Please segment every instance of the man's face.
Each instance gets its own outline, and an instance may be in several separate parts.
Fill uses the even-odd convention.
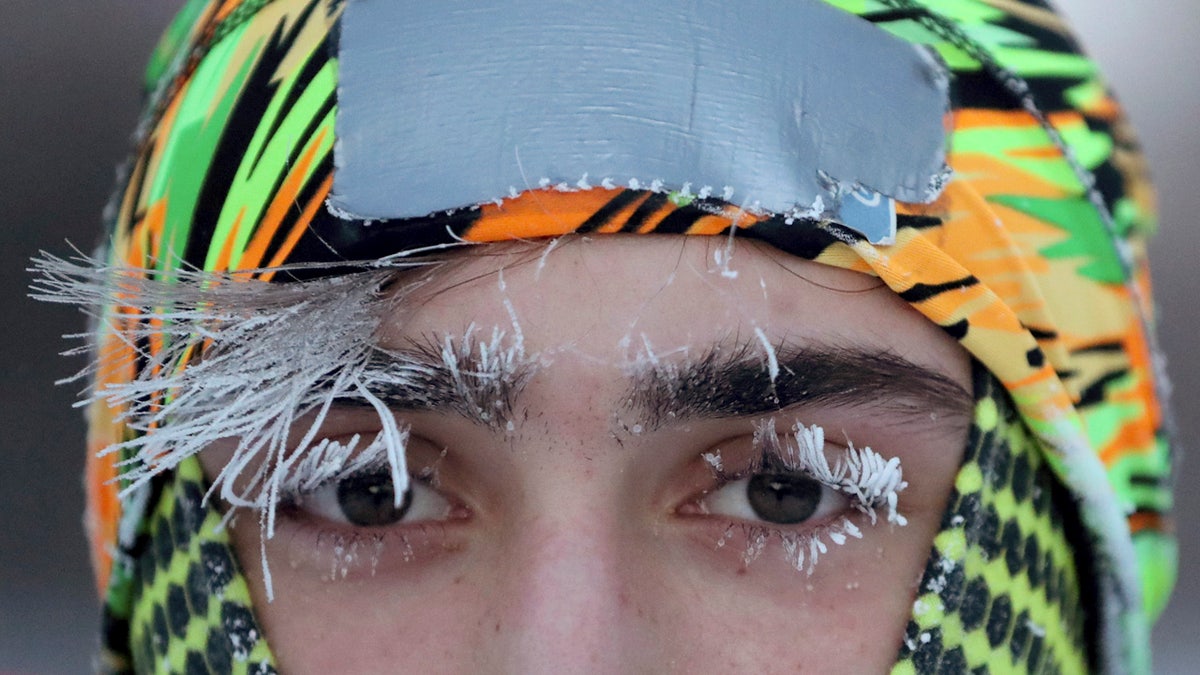
[[[265,599],[258,519],[246,513],[232,527],[237,552],[250,577],[259,618],[285,672],[393,672],[417,663],[421,670],[457,672],[710,672],[883,671],[891,665],[963,451],[971,407],[968,356],[954,341],[871,277],[794,258],[752,243],[695,237],[603,237],[565,242],[549,251],[487,246],[467,253],[401,304],[380,330],[381,348],[429,363],[428,391],[381,393],[409,433],[408,457],[415,484],[408,505],[397,509],[381,472],[369,472],[284,499],[265,552],[276,598]],[[370,408],[336,408],[322,430],[330,438],[371,437],[380,427]],[[896,482],[895,467],[875,471],[892,485],[875,496],[841,464],[897,458],[905,487]],[[228,455],[215,447],[202,457],[211,478]],[[804,455],[813,424],[824,430],[824,445]],[[459,369],[447,368],[443,347]]]

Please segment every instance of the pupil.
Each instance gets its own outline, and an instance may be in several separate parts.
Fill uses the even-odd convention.
[[[747,497],[756,515],[765,521],[777,524],[795,524],[808,520],[816,510],[821,500],[822,484],[818,481],[805,475],[776,473],[764,473],[753,476],[747,486]]]
[[[352,475],[340,481],[337,486],[337,498],[340,509],[349,522],[355,525],[365,527],[376,527],[390,525],[404,517],[411,504],[411,490],[406,492],[399,507],[394,507],[394,490],[389,471],[377,471]]]

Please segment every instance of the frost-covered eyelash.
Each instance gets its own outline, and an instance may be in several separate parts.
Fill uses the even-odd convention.
[[[800,532],[784,530],[780,528],[746,523],[730,523],[716,544],[718,548],[724,547],[738,529],[742,529],[747,543],[742,555],[743,563],[748,566],[762,556],[772,536],[780,540],[785,560],[797,570],[811,575],[821,555],[828,553],[829,545],[826,541],[835,545],[844,544],[849,538],[862,539],[862,532],[848,517],[842,516],[840,521],[820,526],[815,530]]]
[[[303,453],[304,457],[290,469],[279,485],[277,501],[281,504],[296,501],[328,485],[368,471],[390,468],[385,447],[376,439],[362,449],[357,448],[362,438],[358,433],[344,443],[335,439],[323,439]],[[402,441],[408,443],[408,428],[402,428]]]
[[[774,419],[756,426],[754,437],[755,448],[760,449],[759,456],[777,461],[787,470],[806,472],[818,481],[855,499],[855,507],[868,516],[874,525],[877,520],[877,509],[886,508],[886,521],[903,527],[908,521],[897,510],[898,496],[907,486],[898,457],[887,459],[867,446],[858,449],[850,442],[831,467],[824,451],[825,440],[823,428],[816,424],[806,427],[798,422],[793,427],[791,437],[795,443],[776,435]]]
[[[899,458],[886,459],[866,445],[858,449],[850,442],[831,467],[825,453],[823,428],[815,424],[807,427],[796,422],[789,437],[781,437],[776,431],[775,423],[772,419],[756,425],[753,438],[755,454],[746,474],[756,473],[767,467],[778,467],[790,472],[802,473],[853,499],[853,507],[868,517],[873,526],[878,522],[880,510],[885,510],[887,522],[899,526],[907,525],[907,519],[898,512],[898,496],[906,487]],[[847,517],[843,516],[836,522],[803,533],[768,526],[747,524],[730,524],[717,546],[723,546],[738,526],[745,530],[747,546],[742,559],[747,566],[760,556],[771,536],[779,537],[785,557],[796,569],[811,574],[820,556],[828,551],[826,540],[835,545],[841,545],[849,538],[862,538],[861,530]],[[717,475],[728,482],[720,452],[704,453],[703,458]]]
[[[362,438],[356,433],[345,443],[332,439],[325,439],[310,448],[280,486],[276,506],[301,504],[306,497],[319,490],[352,477],[392,470],[385,449],[376,440],[359,451],[357,445]],[[415,480],[433,487],[438,486],[438,463],[430,465],[410,472],[408,479],[402,486],[409,490]],[[397,503],[403,499],[404,490],[399,490],[396,495]],[[439,456],[438,461],[446,457],[447,453],[444,449]],[[403,441],[408,442],[408,431],[405,427]]]

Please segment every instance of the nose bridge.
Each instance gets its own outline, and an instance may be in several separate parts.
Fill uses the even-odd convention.
[[[597,509],[590,513],[590,522],[582,522],[568,510],[540,516],[526,523],[524,533],[512,538],[506,561],[500,566],[504,578],[499,580],[497,610],[498,642],[505,651],[512,672],[593,672],[619,669],[620,639],[628,595],[628,581],[622,560],[619,534],[610,517]]]
[[[491,538],[498,546],[494,565],[486,577],[490,580],[488,618],[484,635],[486,667],[497,672],[636,672],[657,661],[639,613],[638,589],[642,584],[637,568],[644,555],[638,542],[644,542],[637,491],[629,492],[628,456],[617,443],[600,441],[610,437],[609,401],[619,394],[572,358],[556,359],[556,377],[532,381],[526,394],[545,410],[543,434],[535,421],[518,442],[523,465],[507,503],[504,531]]]
[[[623,525],[615,510],[593,502],[601,497],[577,489],[553,502],[543,501],[530,503],[529,513],[504,540],[502,558],[493,571],[494,584],[488,640],[494,664],[501,663],[503,672],[629,672],[631,659],[642,660],[644,650],[626,642],[637,641],[637,609],[631,600],[636,583],[633,555],[623,538]]]

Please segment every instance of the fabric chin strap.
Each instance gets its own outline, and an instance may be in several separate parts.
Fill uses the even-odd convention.
[[[966,672],[983,666],[993,672],[1087,672],[1091,661],[1087,647],[1093,628],[1087,618],[1091,597],[1081,587],[1079,569],[1070,537],[1079,534],[1076,509],[1038,453],[1034,439],[1018,418],[1004,390],[982,366],[974,364],[975,415],[961,469],[926,566],[893,673]],[[126,577],[128,592],[111,594],[105,609],[107,627],[101,667],[110,672],[210,672],[260,674],[276,673],[275,659],[254,616],[249,587],[216,507],[202,499],[207,485],[197,458],[189,458],[161,482],[136,547],[139,552]]]

